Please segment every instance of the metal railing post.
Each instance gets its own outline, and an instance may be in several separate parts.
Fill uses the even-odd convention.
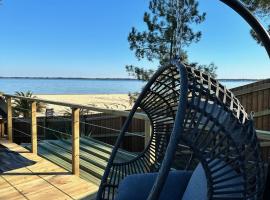
[[[80,171],[80,167],[79,158],[80,160],[79,153],[80,149],[79,145],[80,137],[80,127],[79,129],[80,121],[80,109],[78,108],[72,108],[72,173],[75,175],[79,176]]]
[[[32,102],[31,105],[31,136],[32,150],[31,148],[32,152],[32,153],[37,154],[37,126],[36,109],[36,102]]]
[[[8,97],[7,100],[7,124],[8,134],[8,138],[9,142],[13,142],[13,136],[12,121],[12,103],[11,99],[12,101],[11,97]]]

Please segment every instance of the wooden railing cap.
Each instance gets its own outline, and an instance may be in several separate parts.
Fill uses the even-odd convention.
[[[79,104],[69,103],[65,102],[61,102],[50,100],[43,99],[39,98],[34,98],[18,96],[17,95],[5,94],[3,93],[1,96],[12,98],[22,99],[27,100],[33,102],[33,101],[40,102],[48,104],[52,104],[56,105],[69,107],[72,108],[77,108],[89,110],[98,112],[102,112],[105,113],[119,116],[123,116],[127,117],[129,115],[129,111],[123,111],[110,109],[98,108],[96,107]],[[133,117],[137,119],[148,120],[148,118],[146,114],[142,113],[135,113]]]

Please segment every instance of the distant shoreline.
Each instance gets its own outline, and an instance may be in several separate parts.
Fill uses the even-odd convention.
[[[132,78],[92,78],[74,77],[0,77],[0,79],[21,79],[38,80],[107,80],[112,81],[116,80],[125,81],[129,80],[132,81],[140,81],[140,80]],[[230,79],[222,78],[217,80],[222,81],[259,81],[263,79]]]
[[[226,82],[233,81],[231,82],[236,81],[234,82],[239,81],[255,81],[253,82],[258,81],[264,80],[262,79],[217,79],[218,81],[222,81]]]
[[[0,79],[22,79],[39,80],[45,80],[43,79],[48,80],[122,80],[126,81],[124,80],[138,81],[138,79],[130,78],[87,78],[73,77],[75,78],[71,77],[0,77]]]

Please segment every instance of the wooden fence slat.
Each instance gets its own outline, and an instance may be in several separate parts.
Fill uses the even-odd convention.
[[[270,109],[266,109],[268,110],[258,111],[260,112],[255,112],[255,117],[259,117],[266,116],[270,115]]]
[[[261,91],[258,91],[257,104],[258,107],[257,108],[256,112],[259,112],[263,110],[263,90],[259,90]],[[263,118],[262,116],[258,118],[257,127],[257,128],[261,130],[262,128],[263,130]]]
[[[268,119],[266,119],[267,123],[266,129],[263,130],[269,130],[270,132],[270,113],[266,118]],[[268,105],[267,106],[270,110],[270,87],[267,91],[268,101]]]
[[[247,105],[246,110],[249,114],[251,112],[252,108],[252,101],[253,97],[252,99],[252,94],[248,94],[246,95],[247,101]]]
[[[270,90],[264,90],[263,93],[263,108],[261,109],[266,110],[268,109],[268,99],[270,94],[267,92]],[[267,123],[268,119],[268,116],[267,115],[263,117],[262,122],[262,130],[267,130],[268,126],[268,121]],[[270,108],[269,110],[269,116],[270,114]]]
[[[245,94],[252,93],[263,90],[268,89],[270,88],[270,82],[268,83],[261,84],[260,82],[257,82],[258,85],[250,85],[245,88],[244,87],[240,88],[241,87],[233,89],[232,88],[233,93],[237,96]],[[269,79],[265,81],[270,81]]]
[[[270,131],[270,79],[266,79],[261,81],[232,89],[233,92],[240,101],[241,103],[244,107],[247,113],[250,113],[251,111],[255,112],[255,120],[254,118],[256,128],[259,129],[266,130]]]

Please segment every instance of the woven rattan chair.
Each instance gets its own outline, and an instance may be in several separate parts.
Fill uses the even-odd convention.
[[[200,186],[197,191],[197,195],[214,198],[240,198],[261,194],[264,186],[264,172],[258,144],[252,122],[234,95],[217,81],[206,74],[187,66],[175,62],[160,68],[146,86],[134,106],[128,119],[125,124],[117,142],[106,170],[99,190],[98,199],[115,199],[120,181],[129,175],[155,172],[159,170],[162,162],[166,163],[165,168],[177,169],[173,173],[182,172],[170,176],[181,178],[183,188],[181,196],[185,195],[188,200],[188,193],[195,195],[193,191],[188,192],[187,188],[194,188],[199,175]],[[134,113],[139,108],[146,113],[151,122],[152,130],[151,138],[145,150],[134,159],[121,163],[116,161],[118,149]],[[128,181],[127,185],[123,182],[123,187],[134,188],[134,194],[128,189],[129,199],[138,199],[137,193],[142,200],[147,197],[153,185],[149,188],[142,184],[142,188],[138,187],[142,183],[149,183],[149,178],[144,179],[142,175],[137,182]],[[160,195],[166,199],[170,193],[178,193],[173,191],[167,192],[167,190]],[[153,175],[150,179],[154,181],[157,175]],[[173,162],[169,160],[174,157]]]
[[[265,165],[261,158],[259,145],[253,124],[252,117],[248,116],[244,109],[234,95],[216,80],[197,70],[174,61],[158,70],[145,87],[137,100],[126,121],[118,138],[105,172],[96,199],[117,199],[121,200],[146,199],[182,199],[186,200],[201,199],[262,199],[265,182]],[[141,109],[149,118],[152,128],[151,139],[143,152],[133,159],[122,163],[118,162],[118,151],[133,116],[137,109]],[[270,56],[270,42],[269,35],[252,15],[236,0],[221,0],[240,14],[254,29],[262,41]]]

